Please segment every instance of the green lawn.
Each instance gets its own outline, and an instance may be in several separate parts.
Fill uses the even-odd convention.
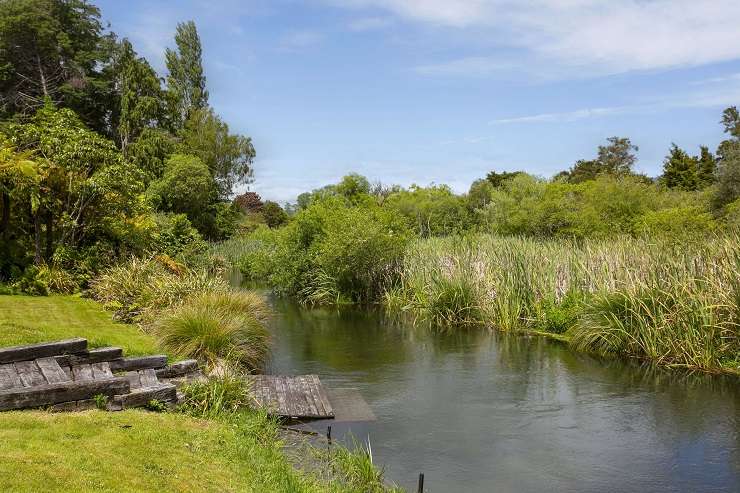
[[[91,347],[114,346],[123,348],[126,355],[152,354],[159,352],[154,339],[133,325],[112,322],[111,314],[94,301],[74,296],[51,296],[47,297],[13,296],[1,295],[0,300],[0,347],[79,337],[87,338]]]
[[[239,435],[235,427],[222,422],[201,420],[174,413],[161,414],[133,410],[115,413],[92,411],[69,414],[55,414],[38,411],[0,413],[0,490],[11,492],[90,492],[94,491],[137,492],[193,491],[201,492],[324,491],[316,482],[300,475],[290,467],[275,443],[258,443],[256,439]]]

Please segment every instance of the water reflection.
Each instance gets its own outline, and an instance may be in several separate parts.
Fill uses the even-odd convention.
[[[378,418],[377,422],[335,426],[335,430],[351,429],[360,439],[370,435],[376,460],[385,465],[388,477],[411,490],[419,471],[426,474],[428,491],[677,491],[738,491],[740,483],[740,446],[739,439],[740,389],[737,379],[662,369],[619,360],[604,360],[573,352],[556,342],[477,330],[437,331],[400,324],[371,311],[350,309],[309,309],[276,299],[275,348],[268,370],[277,373],[317,373],[329,385],[358,387]]]

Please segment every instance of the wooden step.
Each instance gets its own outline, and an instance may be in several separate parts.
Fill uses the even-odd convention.
[[[124,358],[120,360],[111,361],[110,366],[112,371],[128,371],[148,369],[158,369],[166,367],[167,363],[167,355],[149,355],[151,356],[134,357]]]
[[[83,338],[73,338],[73,339],[29,345],[0,348],[0,364],[12,363],[32,360],[47,357],[81,352],[86,350],[87,346],[87,340]]]
[[[197,360],[191,359],[177,362],[163,368],[155,370],[158,378],[170,378],[181,377],[193,372],[199,371],[199,368]]]
[[[145,407],[150,401],[155,400],[166,403],[174,403],[177,399],[177,391],[174,384],[166,383],[158,383],[157,385],[149,387],[143,387],[124,394],[114,396],[112,404],[113,408],[119,410],[118,405],[122,409],[141,407]]]
[[[47,406],[64,402],[90,399],[99,394],[111,397],[129,392],[130,388],[128,379],[115,377],[101,380],[69,381],[57,383],[18,388],[0,391],[0,411]]]
[[[58,356],[56,358],[58,362],[61,366],[73,366],[83,364],[89,364],[103,362],[109,362],[122,359],[123,355],[122,349],[117,347],[103,347],[66,355]]]

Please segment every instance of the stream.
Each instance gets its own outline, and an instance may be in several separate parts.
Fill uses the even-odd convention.
[[[425,492],[539,492],[543,491],[606,492],[740,492],[740,380],[734,378],[659,369],[621,360],[605,360],[572,351],[562,344],[538,337],[503,334],[482,329],[443,331],[390,321],[379,312],[356,308],[306,308],[289,301],[271,298],[277,314],[273,323],[273,350],[267,373],[293,374],[316,373],[328,388],[357,388],[378,418],[372,422],[314,422],[310,426],[323,434],[331,423],[333,435],[371,444],[374,463],[383,467],[388,480],[415,492],[419,473],[425,473]]]

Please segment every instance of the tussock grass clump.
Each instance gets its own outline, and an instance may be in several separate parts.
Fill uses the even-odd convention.
[[[154,333],[164,348],[180,356],[196,358],[205,362],[212,367],[219,367],[225,362],[232,362],[250,369],[261,368],[269,349],[269,333],[266,325],[270,312],[264,300],[256,293],[232,291],[230,292],[207,293],[190,297],[185,302],[166,313],[154,326]]]

